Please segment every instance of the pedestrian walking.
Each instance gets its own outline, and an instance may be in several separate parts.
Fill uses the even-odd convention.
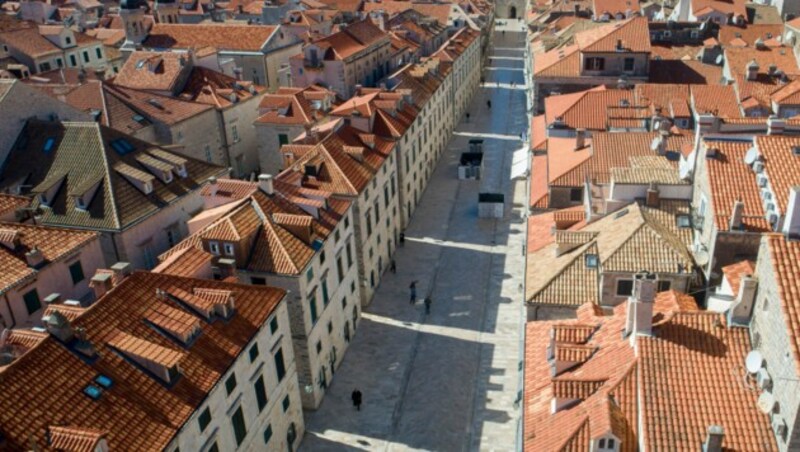
[[[409,287],[410,293],[410,304],[415,304],[417,295],[416,292],[416,281],[412,281]]]
[[[396,263],[394,259],[392,259],[390,263],[390,271],[394,274],[396,274],[397,269],[396,268]]]
[[[426,297],[424,301],[425,307],[425,312],[426,314],[430,314],[431,304],[432,304],[432,300],[430,297]]]
[[[468,112],[465,114],[466,118],[466,122],[468,123],[470,118],[470,113]]]
[[[399,235],[399,242],[401,247],[405,246],[404,245],[405,239],[405,235],[402,231]]]
[[[356,407],[357,411],[360,411],[360,409],[362,402],[362,393],[357,389],[358,388],[354,389],[351,395],[352,403],[353,401],[353,406]]]
[[[487,100],[487,108],[490,109],[491,109],[491,100]]]

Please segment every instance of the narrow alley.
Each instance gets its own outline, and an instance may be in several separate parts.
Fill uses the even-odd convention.
[[[528,126],[522,22],[510,21],[496,30],[484,73],[485,83],[472,99],[469,122],[462,119],[438,165],[406,232],[405,245],[396,251],[397,274],[386,274],[370,306],[365,311],[350,348],[319,410],[306,414],[307,432],[301,447],[302,451],[399,450],[515,450],[518,434],[521,348],[524,317],[522,302],[523,297],[526,181],[510,179],[514,151],[528,145],[520,140],[529,136]],[[456,170],[461,152],[465,152],[471,139],[483,139],[484,173],[482,180],[458,180]],[[483,191],[505,193],[505,215],[502,220],[478,219],[478,193]],[[423,303],[410,304],[408,286],[416,280],[420,300],[429,295],[433,301],[430,314],[426,315]],[[350,394],[357,387],[363,394],[364,403],[360,412],[351,407]]]

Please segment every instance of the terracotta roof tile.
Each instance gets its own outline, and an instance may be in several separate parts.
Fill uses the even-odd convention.
[[[186,55],[173,52],[156,52],[134,51],[128,58],[114,79],[114,84],[129,88],[159,91],[171,93],[178,89],[180,84],[184,82],[190,69]]]
[[[4,245],[0,245],[0,266],[3,270],[0,274],[0,293],[4,293],[18,284],[22,284],[34,278],[38,271],[27,264],[25,253],[35,248],[43,254],[45,264],[56,262],[93,241],[98,239],[98,235],[93,232],[73,230],[16,223],[0,223],[0,231],[12,232],[19,241],[19,245],[13,250]]]
[[[26,207],[30,204],[30,200],[26,197],[6,194],[0,194],[0,216],[8,215],[12,213],[18,209]]]
[[[790,346],[796,369],[800,372],[800,336],[798,326],[800,322],[800,280],[797,276],[800,272],[800,242],[788,240],[781,234],[770,234],[763,239],[767,246],[772,267],[777,285],[777,291],[780,298],[779,302],[789,337]]]
[[[145,48],[170,49],[181,49],[211,47],[221,51],[255,51],[259,53],[278,27],[272,26],[228,24],[169,24],[155,23],[143,44]]]
[[[756,267],[755,262],[746,260],[726,266],[722,267],[722,271],[729,283],[734,294],[738,294],[741,280],[743,276],[755,275]]]
[[[736,39],[744,41],[745,45],[754,46],[758,39],[765,41],[781,36],[783,32],[783,24],[747,24],[746,26],[728,25],[722,25],[719,30],[718,34],[719,38],[719,42],[726,46]]]
[[[71,426],[50,426],[49,429],[51,443],[49,444],[53,449],[74,452],[92,452],[96,450],[97,445],[107,434],[103,431],[94,429],[82,428]]]
[[[629,52],[636,52],[649,53],[651,49],[650,44],[650,37],[647,18],[643,17],[636,17],[579,33],[574,37],[582,53],[593,52],[617,52],[617,42],[621,41],[623,48]]]
[[[714,216],[716,227],[719,231],[728,231],[730,226],[730,218],[734,201],[739,200],[744,202],[743,224],[749,231],[766,231],[770,230],[764,211],[759,188],[755,179],[755,175],[750,168],[744,161],[745,154],[753,145],[747,142],[713,141],[705,140],[701,152],[710,149],[718,149],[718,157],[705,159],[706,169],[708,179],[711,201],[711,212]],[[702,154],[699,158],[706,158]]]
[[[751,347],[748,330],[741,328],[726,328],[717,313],[705,312],[687,312],[674,315],[671,320],[657,327],[657,336],[640,338],[639,357],[640,383],[644,398],[642,441],[652,450],[677,449],[694,449],[705,440],[708,426],[721,425],[725,432],[722,446],[724,450],[777,450],[769,418],[756,407],[758,392],[750,390],[742,384],[743,362]]]
[[[83,359],[81,354],[50,336],[0,371],[0,388],[6,396],[0,398],[0,422],[7,447],[13,450],[29,448],[32,440],[45,446],[47,428],[64,423],[64,413],[69,413],[69,425],[106,432],[109,449],[161,450],[167,447],[181,428],[202,404],[260,328],[269,318],[285,295],[281,289],[182,278],[160,274],[135,272],[97,301],[83,316],[71,323],[73,329],[82,328],[86,333],[86,339],[98,352],[94,360]],[[200,322],[201,332],[187,348],[143,320],[158,307],[165,304],[188,315],[193,314],[189,308],[169,297],[159,297],[156,290],[176,286],[187,292],[202,288],[231,291],[236,303],[235,313],[226,321]],[[109,342],[166,363],[173,363],[180,358],[180,372],[177,380],[168,385],[133,364],[110,346]],[[94,399],[84,395],[84,390],[100,373],[113,381],[109,388],[103,388],[99,398]],[[51,378],[44,379],[30,377],[47,373]]]
[[[710,114],[720,118],[739,118],[743,116],[737,100],[735,90],[732,85],[693,85],[691,88],[692,102],[694,111],[698,114]]]
[[[795,154],[794,148],[800,148],[800,138],[787,136],[772,135],[756,137],[756,146],[761,155],[773,194],[776,205],[780,212],[788,212],[788,207],[790,190],[794,187],[800,185],[800,150]]]
[[[704,441],[708,425],[722,425],[725,430],[724,448],[735,450],[775,450],[775,445],[768,418],[757,409],[755,402],[757,394],[741,386],[741,376],[730,369],[741,369],[743,359],[750,347],[747,330],[720,326],[718,314],[696,311],[696,305],[675,303],[660,294],[654,305],[655,317],[668,319],[654,326],[654,335],[636,337],[639,353],[635,354],[629,338],[621,335],[626,319],[626,305],[619,305],[610,316],[594,314],[578,320],[529,322],[526,333],[523,422],[524,428],[523,438],[525,451],[588,450],[591,440],[611,432],[621,441],[620,451],[637,451],[641,442],[647,450],[692,449]],[[593,333],[587,344],[598,349],[586,362],[553,378],[546,354],[555,328],[563,330],[567,324]],[[553,413],[551,404],[554,398],[580,400]],[[706,375],[698,381],[696,375]],[[686,385],[687,380],[697,384]]]
[[[59,181],[63,186],[50,203],[58,208],[45,209],[41,219],[44,224],[70,226],[99,230],[122,230],[159,211],[164,205],[169,204],[199,188],[210,176],[219,176],[227,172],[222,168],[183,156],[173,151],[160,150],[186,159],[187,178],[176,176],[168,183],[164,183],[138,161],[137,157],[159,149],[151,144],[94,123],[55,123],[30,120],[20,135],[26,142],[26,147],[12,150],[1,173],[7,185],[23,179],[33,187],[32,194]],[[84,211],[77,209],[70,195],[86,192],[96,183],[101,183]],[[135,180],[140,176],[152,181],[152,193],[146,194],[124,177],[132,175]],[[43,152],[48,140],[53,140],[50,152]],[[32,204],[37,207],[41,202],[37,195]]]

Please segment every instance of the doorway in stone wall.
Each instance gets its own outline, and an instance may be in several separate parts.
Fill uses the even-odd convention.
[[[509,15],[510,19],[516,19],[517,17],[517,11],[516,6],[511,6]]]

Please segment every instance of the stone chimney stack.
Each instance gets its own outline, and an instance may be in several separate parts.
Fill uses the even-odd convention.
[[[585,146],[585,142],[586,130],[584,129],[576,129],[576,133],[575,150],[580,150],[584,148]]]
[[[729,229],[733,231],[736,230],[742,230],[743,224],[743,215],[744,203],[740,200],[737,199],[733,204],[732,213],[731,213]]]
[[[25,255],[26,260],[29,267],[34,268],[38,268],[44,263],[45,259],[42,252],[37,248],[35,247],[28,251]]]
[[[660,195],[658,187],[652,182],[646,192],[646,207],[657,208],[660,206]]]
[[[716,425],[712,425],[708,427],[707,436],[702,448],[704,452],[722,452],[722,445],[724,437],[724,427]]]
[[[630,336],[631,345],[635,345],[637,336],[650,336],[652,332],[652,325],[653,307],[655,298],[656,286],[655,274],[649,273],[639,273],[634,276],[634,283],[633,292],[628,301],[626,324],[626,329],[625,333]]]
[[[783,223],[782,232],[790,239],[796,239],[800,238],[800,186],[795,186],[790,188],[789,199]]]
[[[759,67],[758,63],[754,60],[751,61],[751,62],[747,64],[746,69],[747,76],[747,80],[753,81],[757,79]]]

